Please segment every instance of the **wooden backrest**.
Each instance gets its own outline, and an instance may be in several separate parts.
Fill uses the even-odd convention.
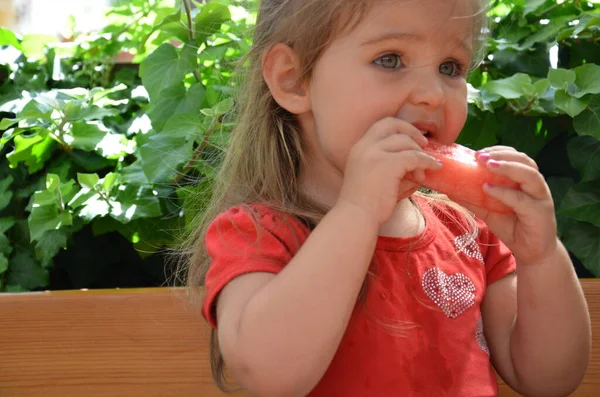
[[[187,303],[183,289],[162,288],[152,289],[69,291],[15,294],[0,294],[1,335],[0,340],[0,397],[68,397],[145,396],[210,397],[225,396],[212,383],[208,358],[209,328],[200,316],[200,311]],[[600,280],[582,280],[592,315],[595,332],[593,359],[584,382],[575,395],[579,397],[600,397]],[[516,396],[505,385],[501,385],[501,397]]]

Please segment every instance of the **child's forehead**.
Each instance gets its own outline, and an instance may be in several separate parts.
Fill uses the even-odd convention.
[[[443,36],[454,35],[464,39],[471,37],[474,20],[478,19],[475,0],[380,0],[375,2],[359,23],[355,25],[354,34],[365,37],[384,31],[398,31],[414,37],[429,37],[435,34]]]

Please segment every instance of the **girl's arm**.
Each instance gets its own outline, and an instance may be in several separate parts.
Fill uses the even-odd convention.
[[[489,286],[484,303],[483,312],[486,333],[495,367],[506,382],[517,391],[528,396],[566,396],[578,387],[587,368],[591,346],[590,320],[585,299],[567,252],[561,243],[557,242],[555,252],[540,264],[517,264],[517,275],[507,277]]]
[[[586,302],[566,249],[557,238],[557,228],[554,205],[549,187],[534,160],[510,147],[498,146],[479,151],[478,158],[494,173],[505,176],[518,183],[519,188],[515,189],[486,185],[485,192],[515,210],[513,214],[498,214],[478,211],[491,231],[510,248],[517,262],[517,275],[500,280],[489,286],[483,307],[484,325],[493,359],[499,372],[512,387],[528,396],[565,396],[579,385],[588,364],[591,347],[591,335],[590,320]]]
[[[304,396],[315,386],[328,367],[338,347],[354,307],[374,251],[378,226],[371,216],[352,206],[335,206],[314,230],[296,255],[279,275],[253,273],[236,278],[224,288],[218,301],[217,311],[219,344],[225,360],[238,381],[251,393],[261,396]]]
[[[421,150],[427,141],[419,130],[405,121],[388,117],[375,123],[353,147],[348,157],[337,203],[310,235],[296,255],[278,275],[252,274],[236,278],[225,287],[217,303],[217,318],[219,326],[219,342],[224,358],[242,385],[252,393],[265,397],[305,396],[318,383],[328,367],[344,334],[373,255],[379,227],[390,218],[399,201],[400,182],[408,172],[440,169],[441,163]]]

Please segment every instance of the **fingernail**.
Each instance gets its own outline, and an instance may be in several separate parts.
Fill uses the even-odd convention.
[[[489,160],[488,163],[491,167],[498,168],[499,168],[501,164],[497,161],[493,160]]]
[[[486,161],[490,160],[490,155],[485,153],[481,153],[480,152],[479,157],[483,162],[488,162]]]

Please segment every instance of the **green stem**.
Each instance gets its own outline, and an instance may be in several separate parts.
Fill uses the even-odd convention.
[[[110,210],[112,211],[113,207],[113,205],[111,204],[109,199],[103,193],[103,192],[98,189],[94,189],[94,190],[101,198],[104,201],[108,204]]]
[[[189,0],[183,0],[183,3],[185,10],[187,18],[188,26],[188,32],[190,43],[193,43],[195,39],[195,32],[192,20],[191,9],[191,7],[189,3]]]
[[[193,45],[195,41],[195,29],[193,23],[191,12],[191,7],[188,0],[183,0],[183,4],[185,9],[185,11],[187,18],[189,42],[188,46],[189,45]],[[201,77],[198,70],[195,69],[193,72],[194,77],[197,82],[201,82]]]

